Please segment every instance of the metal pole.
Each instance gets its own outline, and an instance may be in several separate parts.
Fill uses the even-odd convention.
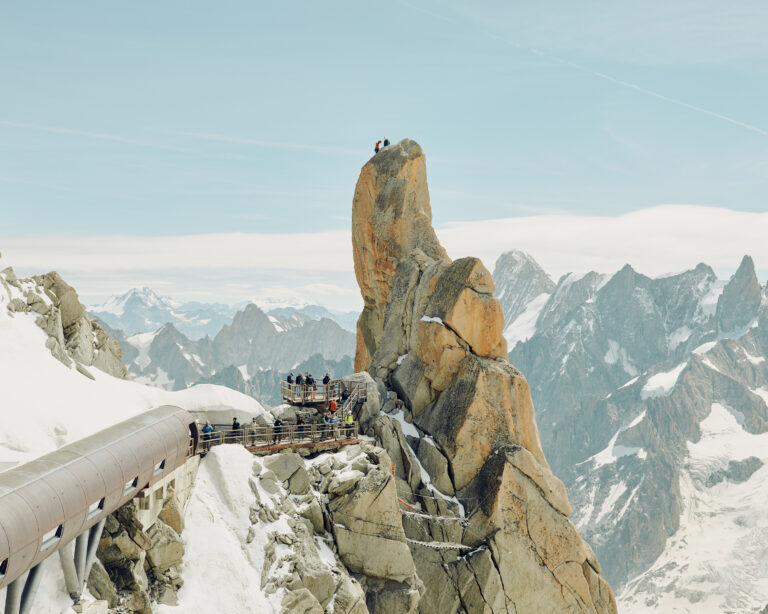
[[[76,538],[75,543],[75,558],[74,556],[78,581],[78,587],[82,585],[84,577],[88,546],[87,539],[88,541],[88,532],[84,532]]]
[[[21,601],[20,614],[29,614],[31,611],[32,604],[41,579],[40,569],[41,562],[29,571],[21,597]]]
[[[76,601],[79,599],[78,587],[79,585],[74,560],[74,552],[73,543],[70,541],[58,551],[65,581],[66,589],[71,598]]]
[[[85,572],[80,585],[80,593],[83,591],[92,567],[96,556],[96,552],[99,544],[106,519],[106,516],[89,530],[88,547],[85,566]]]
[[[24,575],[15,580],[6,587],[6,599],[4,611],[4,614],[19,614],[22,594],[24,586]]]

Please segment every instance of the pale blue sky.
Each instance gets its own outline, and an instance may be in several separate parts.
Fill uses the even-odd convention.
[[[293,2],[31,2],[6,3],[0,21],[0,236],[89,234],[180,235],[214,232],[282,233],[348,229],[354,183],[377,138],[416,138],[425,149],[436,225],[459,221],[562,213],[611,216],[666,203],[684,203],[750,211],[765,211],[768,182],[768,36],[768,4],[762,1],[592,2]]]

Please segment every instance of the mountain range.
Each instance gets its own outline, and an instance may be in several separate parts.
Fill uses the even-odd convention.
[[[746,255],[730,280],[720,280],[705,263],[685,272],[653,279],[626,266],[614,274],[565,275],[555,284],[530,255],[515,250],[497,261],[494,276],[502,308],[509,317],[506,328],[510,361],[526,375],[536,407],[543,448],[554,471],[565,483],[575,511],[573,520],[601,559],[608,579],[620,595],[621,611],[759,611],[768,601],[762,563],[768,554],[768,503],[752,494],[768,486],[768,352],[768,289],[757,280],[753,260]]]
[[[199,383],[221,384],[252,396],[268,406],[281,403],[279,382],[291,370],[302,369],[317,374],[329,372],[339,375],[351,372],[351,357],[354,352],[355,336],[331,320],[324,318],[315,320],[297,310],[283,315],[268,315],[253,303],[249,303],[221,328],[213,338],[207,336],[192,340],[171,323],[163,324],[158,329],[129,335],[103,321],[102,325],[120,345],[129,377],[137,381],[169,390],[180,390]]]
[[[122,294],[113,296],[99,305],[92,305],[87,308],[90,314],[97,317],[113,329],[121,330],[128,336],[155,331],[167,324],[171,324],[189,339],[196,340],[206,336],[213,337],[217,335],[224,325],[229,324],[237,312],[245,308],[250,303],[246,302],[231,306],[220,302],[208,303],[196,301],[183,302],[159,295],[149,287],[132,289]],[[328,319],[336,322],[342,328],[349,331],[354,331],[358,313],[331,310],[319,305],[308,305],[301,307],[281,307],[268,310],[267,314],[273,317],[276,324],[292,326],[291,321],[304,322],[310,320]]]

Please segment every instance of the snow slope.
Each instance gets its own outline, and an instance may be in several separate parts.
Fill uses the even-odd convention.
[[[638,614],[650,611],[686,614],[718,614],[724,612],[760,612],[768,602],[768,562],[764,555],[768,548],[768,516],[760,511],[765,507],[765,494],[768,490],[768,433],[756,435],[746,432],[739,423],[739,416],[722,404],[714,403],[708,417],[701,422],[702,436],[698,443],[688,443],[688,458],[679,480],[684,505],[679,529],[667,542],[665,550],[649,570],[628,584],[619,601],[622,614]],[[728,478],[712,485],[710,476],[728,466],[730,461],[756,457],[764,464],[740,484]]]
[[[0,287],[0,431],[0,468],[7,468],[9,463],[24,462],[91,434],[146,410],[165,404],[175,405],[190,410],[232,408],[255,414],[264,413],[264,409],[255,399],[221,386],[202,385],[176,392],[170,392],[113,377],[95,368],[88,368],[94,380],[63,364],[53,357],[45,346],[47,335],[35,324],[33,315],[20,313],[11,315],[7,311],[8,298]]]
[[[251,542],[246,543],[251,524],[248,514],[255,497],[248,483],[253,471],[254,457],[239,445],[223,445],[214,448],[201,464],[192,495],[186,510],[184,533],[185,552],[182,573],[184,584],[179,593],[179,605],[175,607],[160,605],[156,614],[197,614],[201,612],[236,612],[240,614],[276,614],[281,611],[280,605],[281,591],[268,596],[260,589],[264,558],[264,550],[268,540],[265,526],[258,524]]]

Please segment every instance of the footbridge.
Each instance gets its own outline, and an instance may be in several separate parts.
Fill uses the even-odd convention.
[[[139,498],[139,511],[150,519],[157,516],[170,489],[191,488],[200,458],[213,446],[225,443],[239,444],[258,455],[294,448],[315,448],[320,450],[359,442],[357,423],[343,423],[248,427],[234,431],[215,432],[203,439],[193,415],[178,407],[164,406],[146,412],[22,465],[0,472],[0,589],[7,588],[3,614],[32,614],[35,594],[40,580],[40,564],[57,552],[67,591],[75,604],[79,603],[94,560],[106,518],[129,501]],[[353,390],[340,413],[349,412],[362,397],[361,390]]]

